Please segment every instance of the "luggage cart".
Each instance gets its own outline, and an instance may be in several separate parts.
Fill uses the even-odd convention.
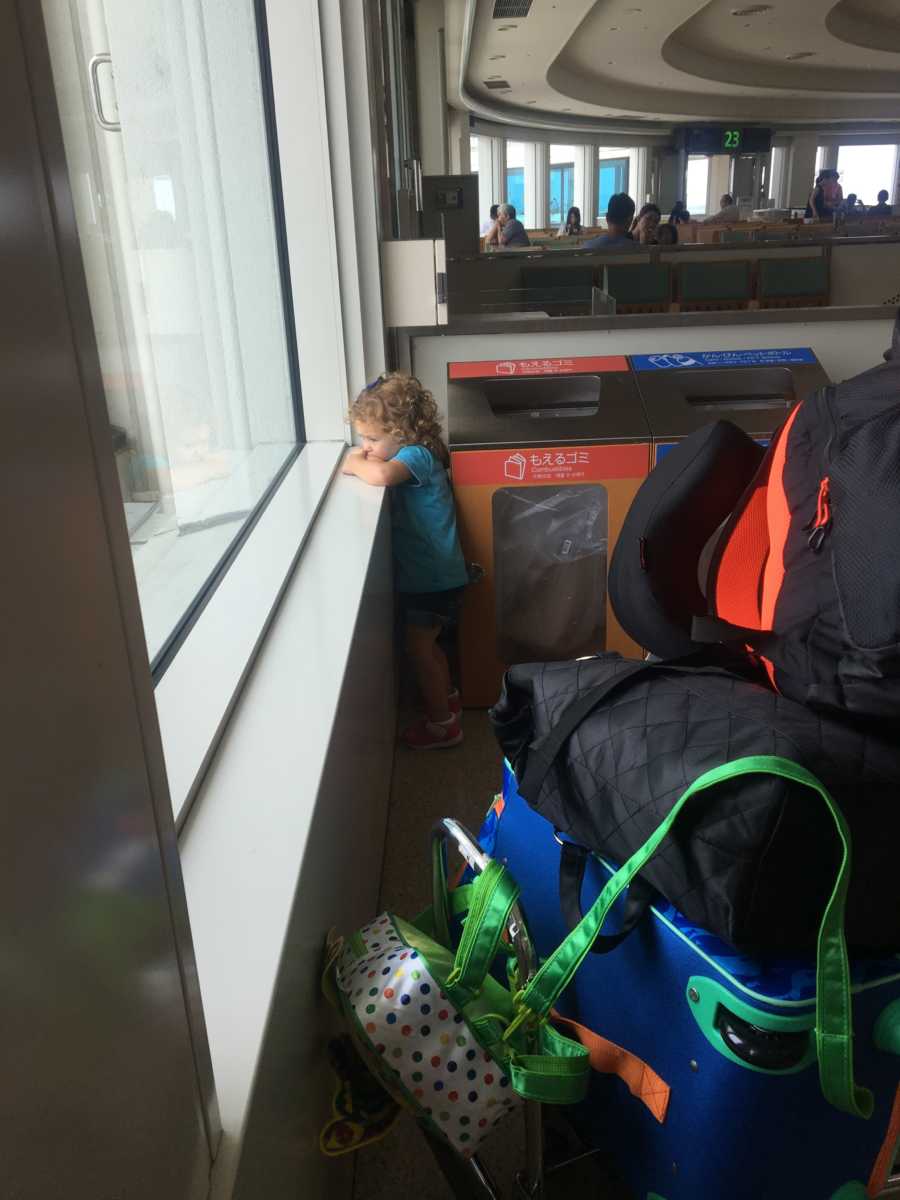
[[[444,1141],[436,1136],[423,1124],[422,1129],[431,1150],[457,1200],[499,1200],[500,1195],[477,1154],[466,1160],[461,1159]],[[516,1180],[517,1200],[543,1200],[543,1150],[542,1109],[539,1101],[525,1100],[524,1105],[526,1163]],[[432,833],[432,841],[442,842],[445,855],[448,841],[452,841],[470,870],[475,873],[483,871],[492,860],[482,850],[477,840],[458,822],[450,818],[445,818],[435,824]],[[507,926],[509,941],[515,952],[521,984],[525,984],[537,970],[537,961],[519,904],[515,904],[510,911]]]

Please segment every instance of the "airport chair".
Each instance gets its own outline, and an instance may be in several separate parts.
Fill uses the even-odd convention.
[[[538,307],[554,315],[590,314],[592,289],[594,280],[594,266],[567,265],[558,267],[546,266],[523,268],[521,275],[521,307],[526,310]]]
[[[671,267],[669,263],[610,264],[603,267],[603,290],[616,298],[616,313],[648,313],[669,311],[671,301]]]
[[[682,311],[710,311],[749,308],[752,300],[751,281],[751,263],[746,260],[730,261],[700,262],[681,263],[676,265],[677,299]]]
[[[761,308],[777,308],[827,306],[829,298],[829,268],[825,254],[812,258],[799,258],[761,259],[758,264],[758,299]]]

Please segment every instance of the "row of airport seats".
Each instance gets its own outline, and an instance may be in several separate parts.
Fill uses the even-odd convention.
[[[689,222],[679,226],[679,245],[726,244],[739,244],[751,242],[804,242],[834,237],[881,236],[895,236],[900,234],[900,214],[889,217],[863,217],[847,222],[835,229],[831,221],[804,222],[795,220],[776,222],[746,221],[729,224],[706,224],[702,222]],[[558,238],[552,229],[528,230],[531,248],[569,250],[577,249],[586,241],[606,231],[601,228],[585,229],[581,236]]]
[[[826,256],[803,258],[724,261],[645,262],[637,263],[624,262],[558,266],[548,265],[523,266],[517,303],[526,309],[537,309],[556,315],[591,313],[596,288],[615,298],[617,313],[634,313],[826,306],[829,298],[829,263]]]

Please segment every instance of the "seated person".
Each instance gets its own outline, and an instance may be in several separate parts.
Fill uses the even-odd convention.
[[[690,222],[692,218],[683,200],[677,200],[673,206],[669,218],[669,223],[673,226],[677,226],[678,224]]]
[[[498,214],[499,236],[499,245],[503,247],[524,246],[531,244],[523,224],[517,219],[515,206],[507,203],[499,204]]]
[[[670,221],[669,223],[660,224],[657,230],[656,241],[658,245],[664,247],[676,245],[679,239],[678,236],[677,224]]]
[[[642,208],[635,219],[630,231],[634,240],[642,244],[656,244],[656,235],[661,219],[661,213],[658,206],[648,202]]]
[[[849,193],[840,206],[840,211],[846,215],[863,215],[865,208],[859,201],[856,193]]]
[[[705,224],[720,223],[730,223],[740,221],[739,210],[733,196],[729,193],[724,193],[720,199],[720,208],[718,212],[706,218],[703,223]]]
[[[582,249],[608,249],[631,250],[639,248],[630,235],[629,229],[634,217],[635,207],[634,201],[625,193],[615,193],[610,198],[606,215],[607,232],[589,240],[582,244]]]
[[[494,234],[499,232],[497,222],[499,204],[492,204],[489,210],[489,219],[482,224],[480,231],[482,237],[490,238]],[[493,244],[496,244],[496,235],[493,240]]]
[[[582,234],[583,230],[580,211],[578,207],[573,206],[569,209],[565,222],[561,224],[557,233],[556,237],[573,236],[578,236]]]
[[[893,215],[892,205],[888,204],[889,196],[889,192],[885,189],[881,189],[877,195],[877,204],[869,209],[867,215],[884,216],[889,216]]]

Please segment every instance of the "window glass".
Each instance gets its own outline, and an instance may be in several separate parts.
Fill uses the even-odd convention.
[[[107,403],[110,436],[125,512],[149,653],[158,665],[174,646],[188,616],[220,578],[235,544],[297,447],[298,419],[295,352],[282,289],[281,224],[268,153],[275,142],[266,118],[254,0],[42,0],[72,192]]]
[[[524,143],[508,141],[506,145],[506,201],[515,207],[518,219],[523,220],[525,204],[524,189],[524,166],[525,148]]]
[[[549,223],[551,227],[558,226],[565,222],[569,209],[574,205],[574,179],[576,154],[579,149],[572,145],[561,145],[551,144],[549,148],[549,182],[548,197]]]
[[[889,192],[889,202],[893,199],[897,162],[897,145],[866,145],[840,146],[838,151],[837,168],[840,174],[840,181],[845,199],[851,193],[855,193],[860,203],[866,206],[876,206],[878,192],[884,189]]]
[[[479,169],[479,156],[478,158],[479,149],[478,142],[479,140],[477,136],[470,136],[470,172],[477,174]]]
[[[688,210],[693,217],[705,214],[707,210],[708,194],[709,158],[705,156],[692,156],[688,158],[685,202]]]
[[[629,191],[629,156],[623,156],[621,151],[605,149],[601,147],[598,151],[597,221],[604,220],[610,199],[613,194]]]

